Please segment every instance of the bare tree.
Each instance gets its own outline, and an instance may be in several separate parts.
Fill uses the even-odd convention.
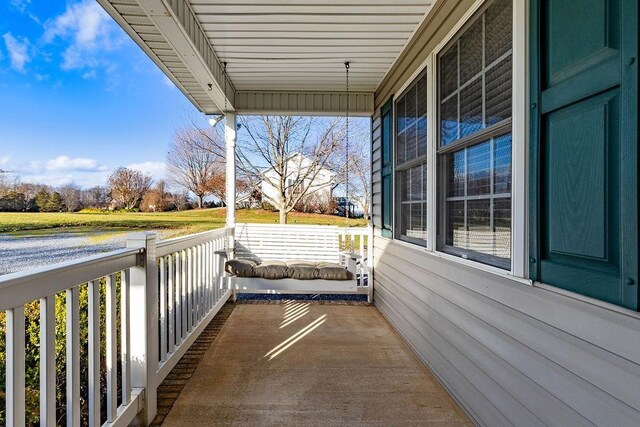
[[[132,209],[137,207],[141,201],[143,196],[148,190],[152,182],[152,178],[148,175],[136,170],[124,167],[120,167],[111,174],[108,179],[108,187],[110,191],[111,197],[116,203],[117,206],[127,209]]]
[[[263,198],[279,211],[280,223],[286,223],[288,214],[303,197],[319,188],[316,179],[323,169],[332,167],[333,157],[343,142],[343,130],[339,119],[322,119],[307,117],[277,116],[263,116],[261,117],[243,118],[242,124],[249,137],[238,141],[237,158],[241,174],[248,176],[249,182],[256,186],[261,182],[265,182],[275,188],[277,193],[275,197],[263,194]]]
[[[371,184],[370,129],[370,121],[359,119],[351,119],[350,126],[349,150],[347,151],[344,145],[337,157],[343,160],[339,164],[336,182],[343,187],[347,196],[361,206],[367,220],[370,216]]]
[[[83,190],[82,191],[82,203],[84,207],[87,207],[99,209],[104,209],[108,207],[109,201],[109,191],[107,187],[101,186],[96,186]]]
[[[149,212],[161,212],[167,210],[170,204],[170,193],[168,192],[166,182],[163,180],[159,180],[154,187],[148,190],[144,195],[140,206],[142,211]]]
[[[173,181],[181,187],[193,193],[197,199],[198,207],[202,209],[204,199],[207,195],[212,194],[212,185],[221,178],[224,182],[224,165],[222,161],[224,150],[224,141],[220,134],[214,129],[205,130],[193,125],[178,130],[174,135],[167,157],[168,168]]]
[[[188,209],[190,206],[190,204],[188,192],[180,192],[170,193],[169,202],[174,206],[177,211],[182,211]]]
[[[68,212],[74,212],[78,210],[82,207],[82,200],[81,189],[77,185],[69,184],[59,187],[57,191],[60,194],[64,208]]]

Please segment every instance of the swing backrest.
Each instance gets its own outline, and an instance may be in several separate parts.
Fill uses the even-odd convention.
[[[339,230],[338,226],[262,224],[236,224],[235,235],[235,257],[245,259],[268,260],[306,260],[320,262],[339,262]]]

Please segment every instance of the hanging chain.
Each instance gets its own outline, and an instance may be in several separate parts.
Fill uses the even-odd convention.
[[[223,116],[225,123],[225,139],[226,141],[227,123],[227,114],[228,110],[227,99],[227,63],[226,60],[223,64],[224,94],[223,92],[224,101],[224,105]],[[225,237],[224,242],[224,246],[225,252],[229,253],[229,249],[231,245],[230,239]],[[228,147],[226,150],[226,155],[229,156]],[[228,197],[224,197],[227,199],[228,201]],[[227,209],[229,208],[227,204]]]
[[[345,199],[346,211],[345,215],[347,226],[349,225],[349,213],[350,209],[349,192],[349,166],[348,166],[350,158],[349,147],[350,143],[349,138],[349,123],[350,103],[349,80],[349,73],[350,63],[345,61],[346,83],[346,93],[347,97],[346,116],[346,141],[345,148],[346,152],[345,155],[346,159],[345,166],[345,178],[346,184]]]

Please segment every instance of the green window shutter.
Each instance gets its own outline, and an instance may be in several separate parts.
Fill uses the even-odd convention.
[[[393,218],[393,157],[392,153],[393,143],[393,101],[391,97],[381,108],[381,132],[382,166],[381,170],[382,190],[382,225],[382,236],[392,238]]]
[[[535,280],[635,310],[638,309],[638,241],[637,129],[638,77],[637,65],[638,47],[638,0],[582,0],[579,9],[565,0],[531,0],[531,113],[530,276]]]

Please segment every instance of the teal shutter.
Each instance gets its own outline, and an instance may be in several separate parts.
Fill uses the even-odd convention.
[[[638,310],[637,147],[637,130],[638,76],[637,72],[638,36],[638,0],[532,0],[531,21],[531,76],[532,88],[531,121],[530,270],[532,279],[632,309]]]
[[[381,108],[381,132],[382,166],[381,171],[382,193],[382,237],[392,238],[393,216],[393,157],[392,153],[393,145],[393,101],[391,97]]]

